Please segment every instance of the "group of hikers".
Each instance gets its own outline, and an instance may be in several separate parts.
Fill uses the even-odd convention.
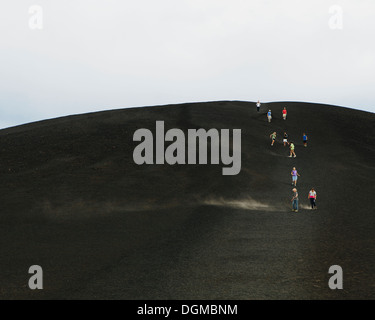
[[[287,116],[287,111],[285,106],[283,110],[282,109],[282,114],[283,120],[286,120]],[[267,118],[269,123],[271,122],[272,118],[272,113],[270,109],[267,113]],[[257,106],[257,110],[259,113],[260,107],[260,103],[258,100]]]
[[[292,180],[292,186],[294,186],[293,190],[292,188],[293,193],[292,200],[291,198],[292,204],[292,211],[297,212],[298,212],[298,202],[299,198],[298,196],[298,192],[296,188],[298,177],[300,177],[300,175],[296,169],[294,166],[291,172]],[[310,202],[311,209],[317,209],[316,204],[317,194],[313,187],[311,189],[308,194],[308,198]]]
[[[283,137],[283,138],[283,144],[284,146],[288,145],[290,150],[290,154],[289,157],[296,157],[294,141],[288,142],[288,135],[285,131]],[[275,142],[277,134],[278,133],[274,132],[270,134],[271,142],[271,146],[273,146]],[[303,143],[306,148],[307,146],[307,136],[304,132],[303,134]]]
[[[298,177],[301,177],[294,166],[291,172],[292,180],[292,185],[294,188],[292,189],[293,195],[291,200],[292,204],[292,211],[298,212],[298,205],[299,197],[298,192],[296,188]],[[294,141],[288,142],[288,136],[287,132],[284,132],[283,139],[283,143],[284,147],[288,145],[290,149],[290,153],[289,157],[296,157]],[[316,205],[317,193],[312,187],[308,194],[308,198],[310,202],[311,209],[317,209]],[[271,146],[273,146],[275,142],[277,134],[278,133],[274,132],[270,134],[271,142]],[[307,147],[307,143],[308,139],[306,133],[303,133],[303,143],[304,147]],[[267,113],[267,119],[270,124],[272,120],[272,113],[270,109]],[[282,111],[283,120],[287,120],[287,111],[285,106]],[[261,104],[259,100],[256,105],[257,107],[257,111],[259,113]]]

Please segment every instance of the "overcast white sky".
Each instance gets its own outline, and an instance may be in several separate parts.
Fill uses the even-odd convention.
[[[127,0],[1,0],[0,15],[0,128],[65,115],[128,107],[215,100],[307,101],[338,105],[375,112],[375,0],[369,0]],[[35,20],[35,13],[28,13],[31,5],[39,5],[43,10],[42,20]],[[339,25],[339,11],[329,12],[332,5],[338,5],[342,10],[342,29],[331,29]],[[42,21],[43,29],[30,29],[30,18],[33,23]]]

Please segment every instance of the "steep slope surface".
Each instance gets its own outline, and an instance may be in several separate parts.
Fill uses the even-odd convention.
[[[375,298],[375,277],[373,267],[375,263],[374,212],[372,201],[375,176],[375,114],[331,106],[292,102],[268,103],[257,114],[255,103],[223,101],[107,111],[61,118],[33,123],[0,131],[0,168],[1,190],[0,239],[2,250],[0,258],[0,298],[56,298],[175,299],[318,299]],[[164,120],[166,128],[195,129],[242,129],[242,170],[238,176],[225,176],[221,174],[222,165],[135,165],[132,152],[138,143],[133,141],[133,133],[141,127],[155,131],[156,120]],[[44,273],[44,290],[32,291],[27,288],[28,268],[35,264],[42,266]],[[301,209],[298,214],[291,211],[291,186],[290,171],[294,165],[301,175],[298,183]],[[330,265],[340,265],[344,272],[344,290],[331,291],[328,287]],[[297,158],[288,158],[289,150],[281,144],[281,135],[285,130],[295,143]],[[318,193],[318,211],[308,210],[307,193],[313,185]],[[271,148],[269,134],[275,130],[278,134],[278,142]],[[310,140],[307,149],[302,146],[302,132],[307,132]],[[267,123],[266,112],[270,107],[274,116],[272,123]],[[285,105],[288,110],[288,119],[283,121],[280,112]]]

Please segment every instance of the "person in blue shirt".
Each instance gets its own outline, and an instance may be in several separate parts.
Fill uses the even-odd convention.
[[[308,138],[306,134],[307,133],[303,133],[303,143],[304,147],[307,147],[307,142]]]
[[[269,110],[267,114],[268,122],[271,122],[272,117],[271,110]]]

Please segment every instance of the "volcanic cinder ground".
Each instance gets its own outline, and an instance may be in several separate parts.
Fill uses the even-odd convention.
[[[254,103],[223,101],[107,111],[48,120],[11,128],[0,131],[0,244],[0,299],[370,299],[375,298],[375,212],[374,207],[375,183],[375,114],[345,108],[316,104],[286,102],[264,104],[258,114]],[[154,132],[156,120],[164,120],[167,129],[242,129],[242,170],[237,176],[222,176],[222,165],[136,165],[133,160],[133,150],[140,143],[133,141],[133,133],[140,128],[147,128]],[[300,212],[291,212],[291,170],[294,165],[301,175],[297,185],[300,196]],[[28,287],[30,265],[39,265],[43,268],[44,290],[33,290]],[[329,269],[334,264],[343,268],[343,290],[332,290],[328,287]],[[288,148],[283,146],[280,138],[285,130],[295,143],[297,158],[289,158]],[[311,187],[316,188],[318,210],[309,210],[307,195]],[[271,148],[269,135],[275,130],[278,134],[277,142]],[[302,146],[302,132],[309,135],[308,148]],[[275,116],[270,124],[265,117],[269,108]],[[288,111],[287,121],[282,120],[281,111],[285,105]]]

